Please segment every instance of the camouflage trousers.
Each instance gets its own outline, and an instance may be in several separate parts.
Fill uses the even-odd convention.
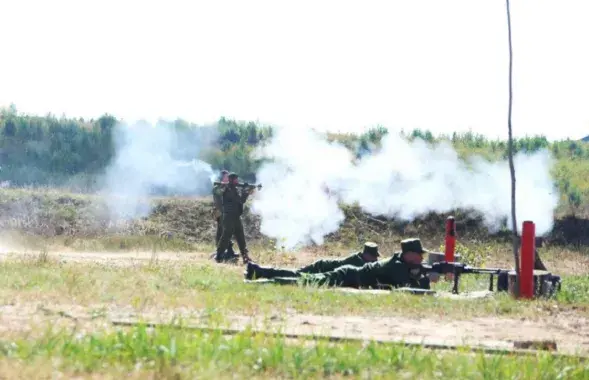
[[[231,237],[235,236],[238,247],[242,256],[246,256],[248,252],[243,225],[240,216],[224,214],[222,218],[222,224],[223,226],[221,235],[217,243],[217,255],[221,255],[230,245]]]
[[[223,227],[222,217],[220,217],[216,219],[217,225],[216,229],[216,233],[215,246],[217,246],[218,245],[221,238],[222,237]],[[233,254],[233,245],[230,240],[229,244],[227,249],[229,253]]]

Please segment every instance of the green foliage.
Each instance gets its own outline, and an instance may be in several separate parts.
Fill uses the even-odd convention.
[[[483,267],[487,261],[491,256],[490,253],[492,247],[469,245],[471,246],[467,246],[458,241],[457,240],[455,247],[455,253],[461,255],[461,262],[465,262],[464,263],[474,267]],[[440,252],[445,252],[445,245],[440,245]]]

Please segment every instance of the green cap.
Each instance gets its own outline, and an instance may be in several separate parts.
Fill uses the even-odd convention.
[[[406,239],[401,241],[402,254],[403,253],[410,252],[414,252],[422,254],[424,253],[428,253],[429,251],[423,248],[420,239],[416,238],[409,238],[411,239]]]
[[[363,254],[367,254],[378,257],[380,256],[380,254],[378,250],[378,246],[376,243],[372,242],[366,242],[364,245]]]
[[[238,178],[238,174],[237,174],[233,172],[231,172],[228,176],[229,180],[230,179]]]

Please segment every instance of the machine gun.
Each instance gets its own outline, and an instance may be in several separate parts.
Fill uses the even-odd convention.
[[[489,291],[493,291],[494,283],[494,276],[497,276],[497,291],[510,291],[510,276],[515,277],[515,271],[505,269],[493,268],[478,268],[469,266],[459,262],[448,262],[442,261],[431,264],[421,264],[422,273],[453,274],[453,285],[452,294],[458,294],[458,289],[459,279],[462,274],[486,274],[490,275],[489,286]],[[553,275],[546,271],[535,270],[534,276],[535,286],[535,291],[536,295],[551,296],[557,291],[560,291],[561,285],[561,277]]]
[[[261,190],[262,188],[262,184],[258,184],[256,185],[245,182],[246,183],[238,183],[234,186],[249,189],[256,189]],[[215,186],[223,186],[223,187],[228,185],[230,184],[222,182],[216,181],[212,183]]]

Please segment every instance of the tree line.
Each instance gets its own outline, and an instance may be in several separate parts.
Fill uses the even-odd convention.
[[[0,181],[16,186],[41,186],[60,187],[73,183],[84,184],[90,187],[92,182],[112,161],[116,152],[114,133],[119,120],[108,114],[92,119],[58,117],[50,114],[43,116],[20,114],[14,106],[0,109]],[[199,151],[197,158],[206,161],[216,170],[224,168],[238,173],[249,180],[255,181],[255,174],[261,163],[253,154],[254,150],[273,136],[272,126],[221,118],[212,125],[199,125],[180,119],[163,123],[184,141],[196,143],[205,136],[210,139],[205,148]],[[542,135],[514,139],[515,152],[533,152],[543,149],[549,149],[557,160],[553,175],[563,194],[563,204],[574,212],[589,199],[589,144],[580,140],[549,141]],[[482,135],[470,132],[436,136],[427,130],[415,129],[401,134],[409,140],[421,139],[430,144],[436,144],[442,141],[450,142],[461,156],[476,154],[491,160],[507,158],[507,141],[489,139]],[[326,133],[327,140],[340,142],[349,149],[359,158],[378,148],[383,137],[390,132],[382,126],[376,126],[360,134]]]

